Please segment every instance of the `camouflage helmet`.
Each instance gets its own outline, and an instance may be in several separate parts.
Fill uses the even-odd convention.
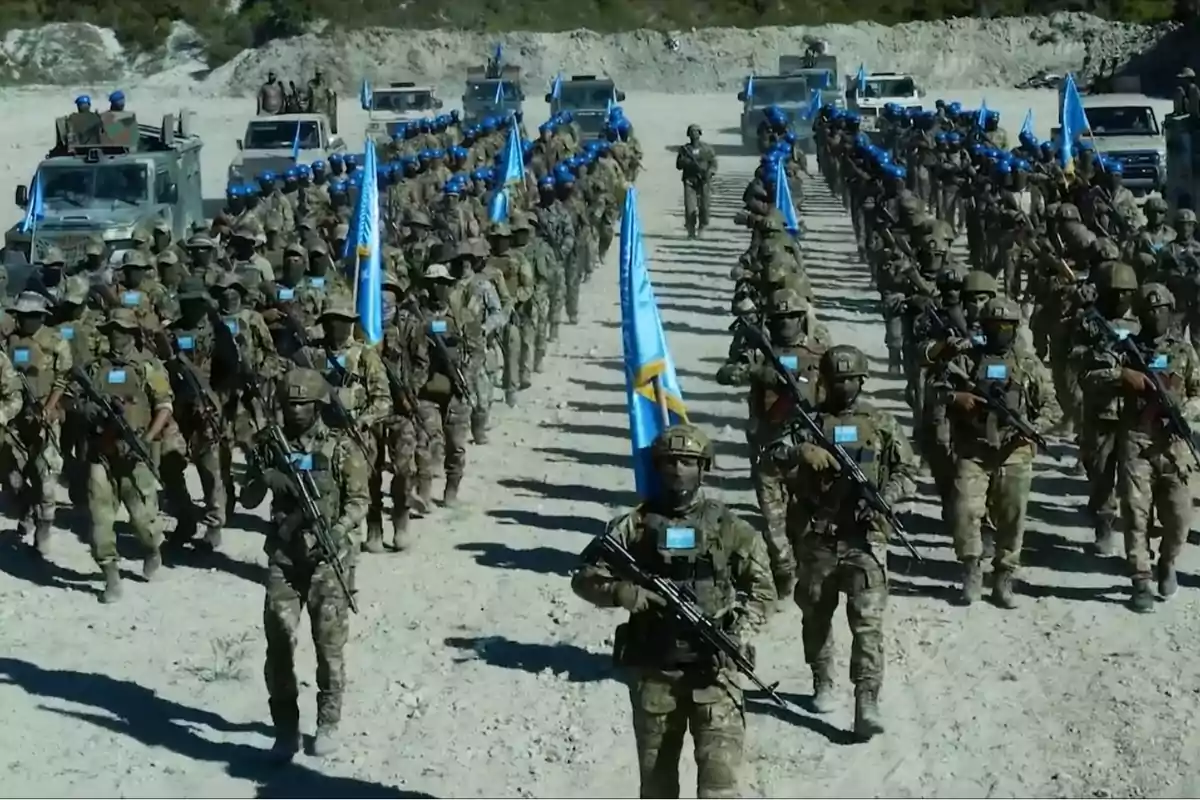
[[[778,286],[782,285],[790,273],[788,268],[778,257],[771,257],[763,266],[762,278],[767,283],[773,286]]]
[[[963,294],[998,294],[999,289],[997,279],[987,272],[980,270],[970,270],[963,279],[962,290]]]
[[[1175,305],[1175,297],[1165,285],[1158,283],[1148,283],[1141,287],[1138,293],[1138,299],[1141,307],[1147,310],[1160,307],[1167,307],[1173,309]]]
[[[1118,261],[1114,261],[1104,266],[1096,277],[1097,288],[1108,291],[1136,291],[1139,286],[1137,274],[1131,265]]]
[[[1021,312],[1017,304],[1008,298],[1003,296],[990,299],[982,311],[981,318],[984,321],[1019,322],[1021,318]]]
[[[797,316],[809,313],[810,305],[794,287],[784,287],[773,292],[770,297],[769,316]]]
[[[325,399],[329,392],[329,384],[321,373],[312,369],[300,367],[294,367],[284,374],[280,380],[281,394],[289,404],[295,405],[319,402]]]
[[[240,275],[235,271],[227,271],[220,274],[214,282],[213,287],[219,289],[223,289],[236,288],[245,292],[246,287]]]
[[[307,247],[308,254],[319,254],[330,255],[330,250],[328,244],[322,239],[318,237],[315,237],[308,240]]]
[[[1144,211],[1152,211],[1160,213],[1166,213],[1169,209],[1169,205],[1164,197],[1158,196],[1154,196],[1147,199],[1144,205]]]
[[[492,222],[487,231],[487,235],[491,237],[503,238],[512,236],[512,229],[507,222]]]
[[[701,129],[699,125],[694,123],[688,125],[686,132],[686,135],[690,137],[693,133],[693,132],[697,135],[702,135]]]
[[[528,215],[515,210],[510,217],[509,224],[512,231],[528,231],[532,227]]]
[[[149,243],[152,237],[149,231],[142,227],[138,227],[132,232],[131,239],[135,244]]]
[[[185,248],[189,250],[206,249],[212,249],[216,247],[216,244],[212,237],[204,233],[197,233],[188,238],[185,244]]]
[[[1078,207],[1073,204],[1064,202],[1058,206],[1056,218],[1060,221],[1081,221],[1082,218]]]
[[[731,312],[735,317],[750,314],[756,310],[756,306],[751,296],[747,294],[737,294],[732,301]]]
[[[1100,261],[1117,261],[1120,257],[1120,247],[1113,241],[1106,237],[1098,237],[1092,244],[1092,249],[1094,257]]]
[[[293,241],[285,246],[284,251],[285,256],[288,255],[297,255],[302,257],[307,255],[307,249],[304,244],[298,241]]]
[[[667,428],[655,440],[650,447],[652,459],[657,460],[670,456],[698,457],[711,466],[714,456],[714,450],[711,440],[698,426],[688,423],[681,423]]]
[[[358,316],[349,301],[349,297],[335,296],[326,300],[317,321],[323,321],[327,319],[334,318],[357,320]]]
[[[157,255],[155,260],[158,266],[172,265],[180,263],[179,255],[175,249],[167,249]]]
[[[47,247],[40,261],[43,265],[65,265],[66,261],[65,253],[58,247],[54,245]]]
[[[388,270],[383,275],[381,284],[382,288],[386,289],[390,288],[395,290],[398,294],[404,292],[408,285],[407,281],[402,283],[400,279],[395,272]]]
[[[866,355],[858,348],[852,345],[835,345],[827,350],[822,356],[820,364],[820,371],[827,376],[840,378],[867,377],[869,373],[868,361]]]
[[[128,330],[139,330],[141,326],[136,314],[133,309],[119,307],[114,309],[110,310],[105,318],[98,327],[102,329],[117,327]]]
[[[1184,208],[1176,211],[1174,220],[1176,224],[1187,223],[1197,223],[1197,218],[1196,213],[1191,209]]]
[[[198,276],[187,276],[180,283],[177,294],[177,299],[181,301],[190,300],[201,300],[208,301],[211,296],[208,288],[203,279]]]
[[[153,232],[170,234],[172,231],[170,224],[164,218],[160,218],[155,221],[152,227]]]
[[[49,312],[47,300],[44,296],[36,292],[28,291],[22,291],[18,297],[16,302],[10,309],[11,312],[18,315],[27,314],[46,314]]]
[[[122,266],[128,268],[149,268],[151,265],[146,253],[140,250],[129,250],[124,255],[122,259]]]
[[[84,251],[85,255],[92,256],[103,256],[106,251],[106,246],[104,240],[96,236],[92,236],[86,243]]]
[[[425,269],[423,277],[427,280],[434,281],[454,281],[453,277],[445,263],[432,263]]]
[[[259,231],[257,227],[248,223],[244,222],[239,224],[231,230],[230,235],[231,239],[237,239],[255,241],[259,235]]]
[[[77,305],[82,305],[86,303],[90,291],[90,287],[88,279],[81,275],[75,275],[68,278],[63,282],[61,300],[62,302]]]

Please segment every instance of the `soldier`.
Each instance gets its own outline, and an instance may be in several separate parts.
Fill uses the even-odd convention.
[[[847,595],[847,615],[853,640],[849,675],[855,686],[854,735],[863,742],[884,731],[877,706],[884,674],[883,619],[887,603],[887,522],[846,489],[836,457],[825,446],[812,441],[781,444],[771,456],[786,467],[797,486],[789,513],[789,532],[796,543],[797,578],[794,597],[803,614],[802,635],[806,661],[813,670],[813,707],[819,714],[832,711],[834,699],[832,620],[842,592]],[[820,362],[821,397],[814,418],[828,440],[843,447],[889,506],[916,492],[917,461],[899,423],[892,415],[861,400],[863,384],[869,373],[867,358],[858,348],[839,344],[824,352]]]
[[[152,264],[151,257],[145,252],[138,249],[126,252],[122,260],[122,269],[120,285],[114,288],[119,290],[116,299],[116,305],[132,310],[138,318],[144,330],[151,332],[159,329],[160,323],[148,281],[151,277]]]
[[[497,288],[498,281],[494,281],[484,272],[489,247],[481,240],[470,240],[456,247],[452,266],[455,274],[461,276],[456,288],[458,293],[470,295],[470,299],[464,299],[463,307],[477,313],[483,339],[480,350],[472,353],[472,358],[463,366],[471,393],[471,429],[473,443],[483,444],[487,443],[490,424],[490,409],[493,401],[494,384],[490,376],[487,347],[504,331],[507,321],[506,309]]]
[[[963,566],[962,601],[967,604],[977,601],[982,593],[981,528],[986,514],[995,524],[994,600],[1001,608],[1014,608],[1013,580],[1020,563],[1035,447],[988,405],[1000,398],[1013,412],[1024,417],[1041,436],[1060,422],[1061,414],[1048,373],[1037,358],[1015,349],[1021,312],[1013,301],[999,296],[986,304],[981,317],[984,342],[949,361],[940,387],[949,406],[955,452],[958,458],[954,489],[953,531],[956,553]]]
[[[121,598],[122,588],[114,523],[121,504],[128,510],[131,527],[145,552],[142,568],[144,578],[153,580],[162,564],[160,549],[163,537],[158,506],[158,485],[153,476],[153,465],[147,464],[122,440],[113,420],[100,406],[85,401],[81,410],[93,432],[93,445],[88,448],[88,507],[91,529],[93,557],[104,573],[105,587],[101,601],[112,604]],[[134,312],[127,308],[114,309],[100,326],[108,340],[104,355],[87,365],[87,374],[95,390],[110,401],[138,437],[147,444],[155,442],[164,431],[171,417],[173,396],[166,370],[160,361],[141,347],[141,324]]]
[[[88,365],[107,347],[107,342],[98,330],[101,314],[87,306],[89,287],[87,279],[79,274],[68,278],[64,283],[62,297],[56,310],[53,324],[71,349],[73,364]],[[60,443],[63,449],[64,469],[71,505],[84,506],[87,498],[86,451],[88,436],[87,422],[80,412],[74,398],[67,396],[62,403],[64,414]]]
[[[300,748],[298,684],[295,668],[296,639],[302,609],[308,609],[317,656],[317,728],[311,751],[320,758],[335,752],[346,682],[344,650],[349,634],[349,598],[329,560],[334,557],[347,566],[349,586],[353,586],[354,535],[366,516],[368,501],[368,464],[354,443],[322,422],[319,405],[328,397],[329,387],[320,372],[298,368],[288,372],[280,381],[283,429],[296,468],[308,472],[318,493],[317,507],[332,537],[336,554],[325,554],[318,546],[313,528],[302,513],[296,483],[278,468],[267,469],[262,478],[272,492],[269,528],[265,545],[268,565],[264,619],[267,647],[264,671],[275,738],[272,753],[277,758],[288,761]]]
[[[73,362],[70,345],[55,328],[45,325],[49,311],[45,298],[35,293],[23,292],[10,312],[15,318],[15,327],[6,337],[4,349],[17,373],[17,384],[24,398],[20,416],[9,415],[9,448],[22,484],[19,492],[19,529],[22,537],[32,532],[39,555],[47,555],[56,506],[55,488],[63,466],[61,447],[59,403],[64,393]],[[8,400],[5,391],[0,407],[7,410]]]
[[[1153,381],[1159,382],[1183,419],[1193,425],[1200,417],[1200,360],[1192,346],[1172,326],[1174,299],[1165,285],[1149,283],[1139,290],[1137,307],[1141,330],[1130,337],[1152,375],[1135,368],[1125,352],[1097,350],[1084,378],[1090,387],[1118,393],[1121,413],[1116,442],[1117,482],[1125,531],[1126,558],[1132,581],[1131,608],[1139,614],[1154,611],[1150,541],[1151,520],[1157,512],[1162,538],[1156,573],[1159,593],[1166,600],[1177,592],[1176,561],[1187,536],[1193,514],[1190,476],[1195,465],[1194,450],[1163,422],[1163,407],[1154,395]]]
[[[717,170],[717,161],[715,153],[709,145],[700,140],[702,133],[699,125],[691,124],[687,128],[688,144],[680,146],[676,161],[676,169],[681,172],[683,185],[685,216],[685,223],[689,239],[694,238],[706,229],[709,223],[709,213],[711,197],[711,184]]]
[[[270,261],[259,253],[256,248],[259,231],[250,225],[243,224],[238,226],[232,231],[230,240],[229,259],[230,269],[240,275],[252,270],[259,274],[258,282],[274,282],[275,276]]]
[[[490,272],[494,270],[498,279],[493,281],[496,285],[506,319],[505,324],[497,334],[502,344],[501,388],[505,391],[506,403],[511,407],[516,405],[518,390],[531,386],[530,369],[532,359],[533,323],[530,307],[533,297],[535,279],[532,266],[521,251],[513,248],[515,226],[520,225],[527,233],[528,225],[523,214],[511,214],[511,223],[493,223],[490,231],[491,255],[486,269]]]
[[[434,263],[427,268],[424,276],[426,292],[422,298],[425,332],[431,344],[429,378],[418,394],[423,428],[429,435],[429,446],[416,454],[418,493],[423,505],[429,506],[433,479],[438,466],[443,467],[446,475],[445,502],[449,504],[456,502],[466,463],[466,440],[471,421],[472,390],[467,384],[466,374],[473,371],[472,363],[482,359],[485,338],[480,321],[481,309],[476,294],[460,290],[445,263]]]
[[[741,352],[731,352],[731,361],[717,370],[716,379],[720,385],[749,385],[748,401],[747,440],[751,448],[750,466],[759,505],[766,527],[767,552],[778,595],[781,599],[791,593],[795,570],[795,564],[787,530],[788,493],[784,473],[765,453],[768,446],[786,432],[792,406],[775,368],[755,351],[752,355]],[[808,327],[809,304],[794,289],[782,288],[773,293],[769,299],[767,323],[771,340],[785,366],[795,373],[803,388],[815,389],[818,370],[824,348],[812,341]],[[810,395],[804,399],[811,404],[816,396]]]
[[[735,672],[725,659],[695,645],[688,629],[664,608],[664,599],[640,585],[614,576],[602,562],[596,562],[585,550],[583,567],[571,578],[575,594],[601,608],[623,608],[630,613],[629,621],[617,629],[614,661],[627,672],[640,776],[640,797],[679,797],[678,763],[684,736],[689,727],[694,738],[699,797],[738,797],[745,728],[742,695]],[[611,520],[605,533],[625,547],[645,570],[693,588],[701,611],[725,629],[752,661],[754,652],[748,638],[762,626],[774,591],[762,537],[721,502],[703,493],[702,482],[713,463],[713,446],[706,434],[692,424],[666,428],[650,449],[659,490],[630,512]]]
[[[1162,251],[1174,240],[1175,232],[1166,222],[1168,207],[1167,201],[1159,196],[1147,198],[1143,208],[1146,224],[1136,235],[1126,242],[1124,260],[1137,270],[1139,283],[1144,283],[1153,279]]]
[[[277,79],[276,73],[272,70],[268,72],[266,83],[261,86],[257,97],[256,114],[260,116],[280,114],[284,112],[284,90],[282,85]]]

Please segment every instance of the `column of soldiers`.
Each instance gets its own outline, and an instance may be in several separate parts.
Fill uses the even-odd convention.
[[[93,555],[104,576],[103,602],[114,603],[124,594],[113,524],[123,504],[143,550],[143,576],[160,577],[164,553],[217,549],[238,505],[254,510],[272,493],[267,539],[267,679],[278,754],[289,758],[299,743],[297,685],[292,660],[301,607],[310,611],[318,655],[317,752],[334,747],[344,687],[343,647],[346,641],[356,553],[410,548],[410,519],[432,510],[435,478],[444,473],[443,504],[458,502],[470,441],[487,441],[494,388],[502,388],[510,405],[530,386],[561,326],[578,322],[580,290],[610,246],[628,179],[608,143],[582,147],[577,128],[559,118],[543,127],[538,142],[524,145],[525,183],[504,187],[502,157],[509,121],[498,120],[476,132],[442,128],[443,140],[414,140],[379,167],[383,245],[383,341],[376,347],[362,342],[353,300],[354,253],[346,253],[353,194],[362,174],[350,157],[284,177],[260,174],[256,189],[234,191],[211,227],[175,242],[167,225],[136,233],[129,251],[111,257],[97,240],[78,264],[51,248],[0,321],[0,423],[6,427],[0,462],[22,532],[42,557],[49,552],[60,478],[74,501],[88,508]],[[503,189],[510,193],[506,218],[489,218],[490,196]],[[197,505],[184,478],[189,465],[199,473],[202,497]],[[247,463],[239,478],[234,453]]]
[[[825,179],[852,216],[858,249],[880,292],[890,372],[906,380],[906,396],[914,416],[914,443],[935,484],[962,568],[962,602],[973,603],[983,594],[985,560],[992,560],[992,599],[1003,608],[1013,607],[1035,457],[1054,435],[1077,444],[1078,465],[1089,485],[1086,513],[1095,531],[1094,551],[1103,556],[1117,555],[1123,542],[1134,610],[1145,614],[1177,591],[1176,561],[1191,524],[1190,474],[1199,467],[1189,429],[1200,410],[1200,383],[1195,346],[1200,336],[1200,252],[1194,211],[1181,208],[1170,217],[1164,199],[1150,196],[1139,210],[1123,180],[1121,163],[1101,157],[1084,139],[1066,167],[1056,147],[1024,131],[1011,151],[996,111],[981,113],[941,101],[933,112],[886,109],[875,137],[863,133],[857,115],[825,106],[815,130]],[[951,251],[965,237],[966,264]]]

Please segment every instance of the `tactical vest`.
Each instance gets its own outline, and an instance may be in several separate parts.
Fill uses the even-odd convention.
[[[339,388],[350,388],[349,392],[340,393],[343,398],[348,394],[352,400],[346,403],[347,411],[354,412],[366,406],[367,398],[364,381],[359,371],[362,352],[361,346],[351,343],[343,353],[336,353],[326,348],[321,348],[322,360],[321,369],[330,385]]]
[[[801,346],[777,348],[776,352],[781,362],[795,377],[803,393],[803,400],[810,407],[815,403],[821,355],[821,351],[801,345]],[[791,418],[794,402],[789,392],[778,384],[764,385],[757,382],[752,390],[756,414],[769,424],[774,425],[782,424]]]
[[[1123,401],[1121,391],[1111,392],[1084,392],[1084,404],[1088,407],[1088,415],[1107,422],[1115,422],[1120,418]],[[1108,320],[1117,334],[1123,338],[1137,335],[1141,329],[1140,321],[1136,318],[1122,318]]]
[[[202,379],[211,380],[211,370],[214,358],[215,346],[215,338],[210,330],[204,328],[192,330],[180,328],[171,328],[172,345],[175,352],[187,358],[199,374]]]
[[[57,326],[58,333],[68,344],[71,350],[73,364],[83,366],[89,363],[94,356],[93,349],[93,339],[97,330],[87,318],[88,312],[84,311],[84,316],[76,320],[64,321]]]
[[[857,463],[868,481],[878,489],[887,478],[881,458],[884,446],[882,435],[868,408],[856,407],[839,415],[821,414],[815,417],[827,441],[841,446],[850,458]],[[815,502],[810,529],[818,535],[843,534],[859,535],[863,533],[862,526],[855,522],[856,498],[848,481],[836,480],[824,490],[821,499]]]
[[[96,387],[101,394],[121,400],[123,415],[135,432],[142,432],[148,429],[152,418],[150,404],[144,388],[140,371],[141,364],[134,360],[122,364],[106,359],[95,367]]]
[[[334,456],[334,448],[329,437],[323,437],[312,443],[308,450],[302,450],[294,444],[290,459],[297,469],[312,476],[317,508],[331,529],[341,514],[342,500]],[[322,560],[315,533],[307,522],[290,529],[280,524],[291,515],[300,511],[300,498],[290,490],[274,492],[272,503],[273,528],[282,546],[270,554],[273,561],[293,564],[316,563]],[[345,549],[346,542],[338,542],[340,548]]]
[[[721,535],[730,511],[714,499],[703,499],[685,519],[673,521],[640,509],[633,511],[633,521],[642,535],[630,545],[635,558],[648,572],[671,580],[694,595],[697,605],[706,616],[717,617],[727,612],[735,602],[733,575],[737,568],[737,556],[729,551],[730,543]],[[662,669],[679,669],[693,664],[710,666],[714,654],[671,614],[657,609],[632,615],[628,623],[618,628],[615,646],[617,663],[627,666],[644,666]]]
[[[43,401],[50,395],[55,379],[53,368],[53,353],[49,348],[47,341],[47,333],[53,329],[42,327],[33,336],[25,337],[15,334],[9,337],[7,349],[14,368],[25,376],[39,401]]]
[[[1180,370],[1187,365],[1182,342],[1172,337],[1164,337],[1156,343],[1146,343],[1139,341],[1137,345],[1151,373],[1159,377],[1169,397],[1181,408],[1186,399],[1186,381]],[[1127,402],[1126,412],[1133,415],[1132,428],[1144,434],[1153,435],[1163,430],[1162,409],[1147,395],[1141,395]]]
[[[1015,359],[1011,355],[1005,356],[983,355],[979,360],[972,376],[978,385],[1003,400],[1010,409],[1019,415],[1025,415],[1028,407],[1027,393],[1023,383],[1024,376],[1016,371]],[[991,410],[973,416],[970,423],[976,435],[994,449],[1004,445],[1012,431],[1008,429],[1001,416]]]

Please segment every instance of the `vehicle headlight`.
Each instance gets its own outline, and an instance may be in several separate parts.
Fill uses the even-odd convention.
[[[1158,150],[1153,155],[1153,159],[1156,164],[1162,163],[1166,157],[1165,150]]]

